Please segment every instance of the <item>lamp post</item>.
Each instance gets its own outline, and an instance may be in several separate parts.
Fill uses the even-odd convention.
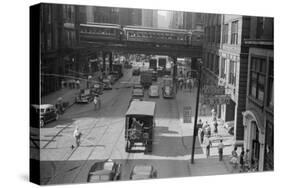
[[[193,138],[192,147],[191,160],[191,164],[194,164],[194,158],[195,146],[197,125],[198,114],[199,98],[200,94],[201,80],[201,68],[202,64],[200,60],[199,62],[199,70],[198,83],[197,94],[196,99],[195,116],[194,123]]]

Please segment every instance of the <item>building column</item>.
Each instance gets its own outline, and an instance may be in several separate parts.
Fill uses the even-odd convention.
[[[112,52],[109,52],[109,72],[110,72],[114,71],[112,69],[113,57]]]

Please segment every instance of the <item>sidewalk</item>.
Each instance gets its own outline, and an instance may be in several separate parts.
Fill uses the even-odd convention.
[[[58,90],[47,95],[42,97],[41,100],[41,104],[56,104],[58,99],[59,98],[61,97],[63,102],[68,102],[68,108],[72,106],[75,102],[75,98],[78,94],[80,90],[80,89],[77,88],[73,89],[67,88],[63,88],[59,90]],[[80,83],[80,87],[81,89],[86,87],[86,82],[81,81]]]
[[[224,128],[222,123],[218,120],[219,124],[218,129],[218,136],[211,135],[210,140],[212,141],[212,145],[210,151],[210,157],[206,159],[206,149],[204,144],[199,143],[200,135],[196,139],[195,154],[194,158],[195,164],[190,164],[189,166],[192,176],[207,175],[213,175],[234,173],[238,173],[239,171],[233,171],[232,165],[229,162],[231,157],[231,153],[233,149],[233,136],[228,134],[226,129]],[[176,95],[176,100],[178,108],[180,123],[182,130],[182,136],[193,136],[194,119],[195,115],[196,93],[196,89],[193,89],[193,91],[189,92],[182,90],[178,90],[177,97]],[[192,114],[191,123],[183,123],[183,110],[184,106],[191,106]],[[206,108],[206,112],[209,112],[204,116],[198,114],[198,120],[201,119],[203,123],[207,121],[211,125],[212,135],[214,128],[212,122],[211,109]],[[221,138],[222,140],[223,138],[224,150],[223,149],[224,161],[219,161],[218,149],[217,146]],[[189,146],[191,145],[190,140],[184,140],[184,144]],[[196,152],[200,150],[204,152]]]
[[[218,158],[219,157],[214,157],[212,156],[208,158],[196,158],[196,156],[195,155],[194,164],[189,164],[188,167],[190,171],[191,176],[197,176],[216,175],[222,175],[226,174],[239,173],[239,169],[233,169],[232,165],[229,163],[230,157],[226,156],[225,155],[223,161],[219,161]]]

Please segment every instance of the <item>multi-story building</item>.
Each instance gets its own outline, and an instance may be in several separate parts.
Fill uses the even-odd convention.
[[[201,30],[203,30],[204,22],[204,14],[200,13],[186,12],[184,12],[183,15],[183,29]]]
[[[152,27],[156,28],[158,25],[158,15],[157,10],[143,9],[142,12],[142,26],[147,27]]]
[[[258,170],[261,171],[273,170],[274,166],[273,159],[274,149],[273,145],[274,133],[273,111],[274,103],[274,63],[273,54],[274,56],[273,47],[273,18],[255,17],[251,17],[250,25],[251,25],[249,38],[245,39],[245,43],[249,48],[247,85],[246,110],[242,113],[244,118],[243,120],[244,130],[244,147],[250,150],[250,155],[252,166]]]
[[[219,54],[221,35],[221,23],[222,15],[216,14],[206,14],[204,18],[204,32],[203,53],[203,69],[202,67],[203,75],[203,80],[205,85],[217,85],[218,81],[219,71]]]
[[[246,108],[246,94],[247,80],[248,58],[248,51],[249,49],[244,42],[244,38],[249,38],[250,28],[250,17],[237,15],[222,15],[208,14],[204,19],[205,41],[203,45],[203,54],[204,64],[203,68],[204,82],[205,85],[211,85],[224,88],[225,93],[229,98],[228,103],[223,103],[211,104],[212,108],[216,109],[219,118],[226,122],[230,121],[234,121],[234,144],[243,144],[244,135],[243,118],[242,113]]]
[[[77,35],[78,37],[78,32],[79,22],[77,14],[79,12],[77,7],[70,5],[42,4],[41,5],[41,27],[40,25],[41,31],[41,94],[44,95],[60,88],[62,79],[71,72],[78,69],[77,59],[77,52],[75,49],[79,41]]]

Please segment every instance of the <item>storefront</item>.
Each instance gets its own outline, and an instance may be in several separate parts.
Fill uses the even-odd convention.
[[[257,170],[258,171],[263,171],[264,163],[264,158],[265,136],[265,128],[262,122],[262,117],[258,116],[256,112],[248,110],[244,112],[243,113],[244,136],[244,146],[245,150],[249,148],[250,154],[250,158],[251,166],[252,168]]]

